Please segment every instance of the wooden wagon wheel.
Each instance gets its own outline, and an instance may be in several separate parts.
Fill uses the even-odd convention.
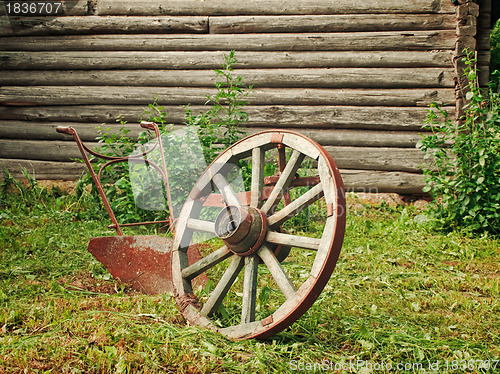
[[[195,185],[182,209],[176,227],[172,257],[172,273],[177,304],[183,316],[191,324],[216,330],[231,339],[266,338],[289,326],[308,310],[322,291],[335,267],[342,245],[345,229],[345,199],[343,185],[339,171],[330,155],[317,143],[300,134],[288,131],[265,131],[245,138],[223,152],[207,169]],[[217,236],[222,242],[219,248],[204,254],[203,258],[189,266],[187,259],[187,250],[200,231]],[[314,214],[306,217],[313,225],[321,225],[312,238],[303,232],[288,232],[281,227],[314,206]],[[242,166],[246,163],[251,169],[251,181],[245,191],[236,191],[229,181],[234,165]],[[220,278],[213,289],[193,290],[192,279],[206,270]],[[214,193],[225,202],[217,215],[208,220],[203,212]],[[273,153],[279,153],[280,167],[276,174],[266,177],[274,162],[268,158]],[[285,247],[292,248],[280,258],[279,252]]]

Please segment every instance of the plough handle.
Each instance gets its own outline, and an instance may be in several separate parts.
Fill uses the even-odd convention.
[[[56,129],[57,132],[59,133],[63,133],[69,135],[73,135],[71,131],[73,129],[70,127],[57,126]]]
[[[96,175],[96,174],[90,162],[90,160],[86,152],[92,155],[109,161],[101,168],[101,170],[107,165],[113,162],[121,161],[124,158],[116,157],[111,157],[99,154],[88,148],[81,140],[76,130],[71,127],[56,126],[56,132],[73,136],[79,150],[92,178],[100,196],[105,207],[117,231],[117,235],[123,235],[118,223],[105,194],[100,181],[100,176]]]
[[[147,129],[154,131],[155,127],[153,126],[156,125],[152,122],[150,122],[142,121],[140,124],[141,127]]]

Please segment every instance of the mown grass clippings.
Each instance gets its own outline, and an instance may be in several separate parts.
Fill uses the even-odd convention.
[[[412,207],[362,206],[349,211],[345,241],[337,267],[317,302],[297,322],[281,333],[269,339],[232,342],[218,334],[187,325],[177,310],[172,295],[143,295],[112,279],[104,267],[85,250],[91,236],[110,235],[106,220],[90,216],[78,220],[68,197],[46,197],[43,206],[32,205],[28,210],[14,199],[8,204],[3,201],[0,222],[0,373],[264,373],[300,371],[323,372],[328,362],[328,372],[366,372],[355,363],[386,365],[385,369],[372,372],[391,372],[386,366],[401,363],[419,364],[440,363],[440,372],[495,372],[477,367],[451,370],[452,361],[495,360],[500,359],[500,241],[489,238],[471,238],[458,232],[436,233],[425,221],[418,218],[422,212]],[[273,302],[272,286],[260,295],[263,304]],[[78,211],[81,216],[85,211],[82,204]],[[424,372],[417,365],[412,372]],[[297,266],[286,265],[295,273]]]

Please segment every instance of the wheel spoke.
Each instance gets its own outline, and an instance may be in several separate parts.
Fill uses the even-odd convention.
[[[286,166],[286,157],[285,148],[282,144],[281,146],[278,146],[278,163],[280,172],[281,174],[284,170]],[[289,204],[291,201],[290,193],[287,190],[283,195],[283,201],[285,206]]]
[[[202,308],[201,313],[210,317],[217,311],[227,293],[233,284],[244,264],[244,258],[236,255],[234,255],[232,260],[230,264],[220,280],[216,287],[210,295],[207,301]]]
[[[188,280],[192,279],[214,266],[228,258],[233,254],[229,251],[226,246],[224,246],[204,257],[193,264],[182,269],[182,278]]]
[[[189,218],[187,222],[187,227],[194,230],[206,232],[210,233],[215,234],[215,223],[207,221],[191,218]]]
[[[323,188],[321,182],[299,197],[286,206],[284,208],[268,217],[268,225],[271,226],[281,225],[281,224],[301,211],[311,204],[319,199],[323,196]]]
[[[250,206],[260,208],[262,204],[262,191],[264,179],[264,160],[265,152],[260,148],[254,148],[252,151],[252,169],[251,192],[251,197]]]
[[[273,209],[279,202],[288,187],[293,179],[303,160],[305,155],[298,151],[294,150],[291,156],[289,161],[280,176],[275,186],[268,199],[261,209],[265,213],[266,213]]]
[[[273,252],[264,244],[257,253],[262,259],[271,273],[277,284],[287,299],[288,299],[294,296],[296,291],[294,286],[279,262],[276,258]]]
[[[246,324],[255,321],[256,302],[257,294],[257,279],[258,271],[259,259],[256,255],[245,257],[245,267],[243,287],[242,312],[241,324]]]
[[[265,240],[271,243],[293,247],[295,247],[317,251],[320,245],[321,239],[287,234],[269,231],[266,236]]]
[[[215,184],[223,196],[225,202],[229,205],[242,206],[238,198],[232,188],[230,184],[227,180],[222,174],[219,173],[213,176],[213,180]]]

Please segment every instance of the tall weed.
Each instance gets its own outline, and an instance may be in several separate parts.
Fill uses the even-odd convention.
[[[207,97],[208,109],[204,112],[195,114],[189,106],[186,107],[185,125],[194,129],[199,138],[199,142],[202,147],[206,164],[210,163],[223,150],[244,136],[242,128],[249,118],[243,108],[249,103],[244,100],[252,87],[247,87],[240,76],[234,76],[233,67],[236,62],[235,52],[231,51],[228,55],[224,55],[224,63],[221,69],[215,69],[217,79],[215,83],[216,95]],[[139,208],[135,202],[129,174],[129,167],[125,162],[106,167],[102,181],[106,193],[116,217],[120,223],[135,221],[154,221],[166,219],[165,210],[156,211]],[[117,134],[108,129],[101,129],[98,139],[101,145],[96,151],[109,156],[128,156],[133,152],[137,145],[144,144],[151,140],[151,134],[147,131],[134,138],[129,136],[130,131],[123,125],[127,123],[120,118],[121,126]],[[148,121],[157,123],[167,142],[174,142],[180,140],[168,136],[174,129],[174,125],[167,123],[167,114],[164,107],[159,104],[158,96],[145,112]],[[88,174],[79,181],[79,190],[83,191],[85,187],[91,185],[92,194],[97,202],[100,198],[89,174]],[[172,157],[179,157],[178,167],[170,171],[175,175],[183,174],[187,177],[186,171],[180,170],[186,165],[182,160],[182,151]],[[94,167],[96,171],[104,164],[104,160],[95,160]],[[176,165],[174,161],[169,165]]]

